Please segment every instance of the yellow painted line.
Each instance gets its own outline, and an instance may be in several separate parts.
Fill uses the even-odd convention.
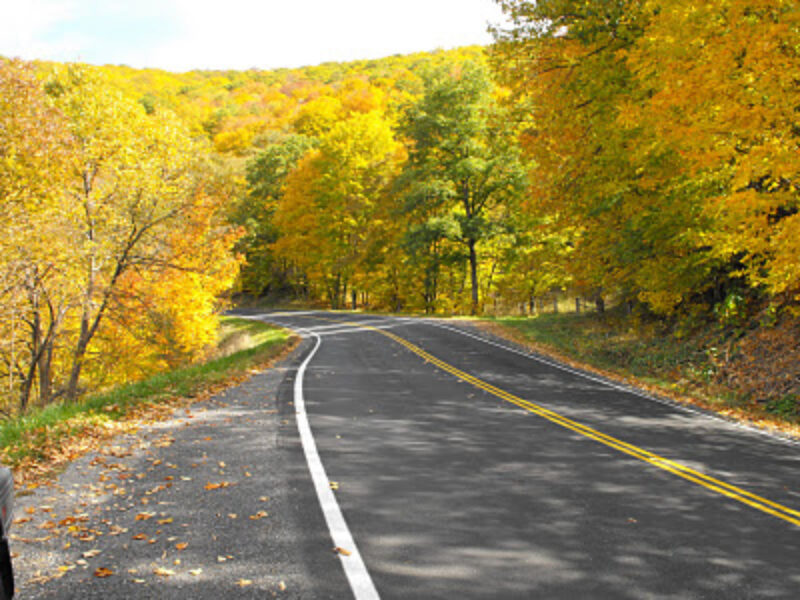
[[[392,333],[373,326],[352,322],[337,322],[377,332],[402,345],[412,352],[441,369],[474,386],[560,426],[666,471],[721,495],[732,499],[800,527],[800,511],[796,510],[700,472],[687,466],[658,455],[647,450],[608,435],[537,404],[523,399],[463,371],[430,354],[421,348]]]

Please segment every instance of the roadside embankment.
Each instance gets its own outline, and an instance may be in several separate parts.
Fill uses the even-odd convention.
[[[217,350],[208,361],[156,375],[145,380],[115,388],[105,393],[91,396],[74,403],[61,403],[30,411],[24,416],[7,421],[0,426],[0,462],[13,469],[18,490],[36,486],[49,479],[71,461],[96,448],[99,443],[121,433],[133,433],[142,425],[167,418],[176,409],[206,398],[221,389],[242,381],[285,355],[294,348],[298,340],[290,332],[261,322],[224,317]]]
[[[630,321],[610,315],[592,315],[548,314],[535,317],[501,317],[477,322],[478,326],[493,334],[513,341],[536,352],[556,358],[573,366],[642,388],[650,393],[697,406],[746,423],[800,437],[800,354],[797,327],[788,322],[736,332],[711,327],[681,336],[657,323],[632,325]]]

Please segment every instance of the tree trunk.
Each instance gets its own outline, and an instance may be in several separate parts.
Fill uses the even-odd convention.
[[[473,239],[469,239],[468,242],[470,267],[471,285],[471,315],[478,315],[479,303],[478,281],[477,264],[477,255],[475,247],[477,242]]]
[[[77,399],[78,393],[78,386],[84,358],[90,340],[89,329],[89,314],[85,310],[81,320],[81,324],[78,342],[73,355],[73,362],[68,383],[66,395],[68,400],[73,401]]]
[[[42,337],[40,303],[35,277],[29,272],[27,281],[28,289],[28,299],[31,309],[30,320],[26,320],[30,331],[29,347],[30,358],[21,383],[19,398],[19,411],[24,414],[29,404],[38,365],[42,350]]]
[[[598,295],[595,300],[595,306],[596,304],[597,311],[600,315],[605,313],[605,302],[602,296]]]
[[[52,369],[53,347],[53,336],[48,336],[45,340],[45,345],[42,350],[38,364],[39,378],[39,402],[42,406],[46,406],[51,401],[52,391]]]
[[[340,296],[341,280],[341,274],[337,273],[336,277],[328,283],[328,287],[329,301],[333,310],[337,310],[339,307]]]

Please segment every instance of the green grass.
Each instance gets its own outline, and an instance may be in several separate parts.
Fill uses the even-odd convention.
[[[55,438],[77,434],[90,425],[121,419],[134,406],[174,397],[192,397],[208,387],[244,373],[276,355],[286,346],[290,333],[258,321],[225,317],[222,321],[220,341],[216,357],[206,362],[159,374],[139,382],[123,385],[101,394],[92,395],[73,403],[59,403],[32,411],[21,417],[4,422],[0,427],[0,448],[13,463],[31,455],[36,456],[42,442],[53,443]]]
[[[502,317],[493,319],[494,322],[519,334],[526,340],[553,350],[567,357],[603,370],[626,376],[632,376],[646,382],[673,388],[680,382],[687,384],[704,382],[710,374],[708,357],[702,339],[679,339],[668,333],[659,331],[652,325],[648,328],[629,325],[624,318],[615,318],[612,314],[602,318],[593,312],[585,315],[565,314],[546,314],[535,317]]]

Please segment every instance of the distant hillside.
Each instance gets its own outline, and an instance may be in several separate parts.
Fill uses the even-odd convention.
[[[156,69],[137,69],[125,66],[84,67],[98,70],[128,96],[138,100],[149,112],[160,106],[166,108],[180,116],[195,134],[208,136],[219,153],[243,156],[269,145],[272,134],[289,132],[303,105],[320,98],[340,95],[343,89],[351,89],[353,94],[365,96],[375,93],[387,96],[387,102],[399,105],[422,93],[421,73],[435,67],[470,59],[484,61],[485,50],[480,45],[452,50],[442,50],[341,63],[333,62],[293,69],[259,70],[194,71],[177,73]],[[57,63],[41,61],[37,63],[43,74],[55,67]]]

